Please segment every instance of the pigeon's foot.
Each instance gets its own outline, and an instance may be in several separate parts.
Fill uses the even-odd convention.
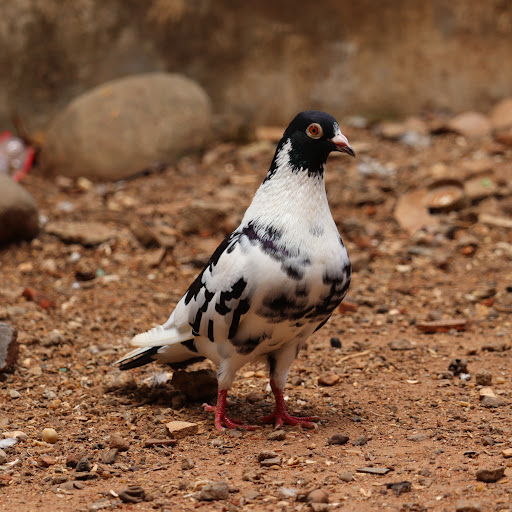
[[[205,403],[202,408],[209,412],[214,412],[215,415],[214,424],[217,430],[224,431],[225,427],[233,429],[238,428],[249,430],[255,430],[259,428],[258,426],[244,425],[241,421],[230,418],[226,415],[226,404],[227,390],[219,390],[218,393],[217,405],[213,406]]]
[[[284,395],[282,390],[278,388],[274,380],[270,379],[270,385],[275,398],[275,409],[272,414],[259,418],[259,421],[263,423],[270,423],[274,422],[276,430],[285,424],[294,426],[299,424],[303,427],[313,429],[317,427],[316,423],[313,421],[318,421],[320,418],[316,416],[302,417],[298,417],[292,416],[288,413],[284,399]]]
[[[312,429],[318,427],[314,421],[318,421],[320,418],[316,416],[304,417],[298,417],[292,416],[286,411],[278,411],[276,407],[276,410],[270,415],[259,418],[259,421],[263,423],[274,423],[276,429],[277,429],[284,425],[292,425],[292,426],[300,424],[302,427]]]

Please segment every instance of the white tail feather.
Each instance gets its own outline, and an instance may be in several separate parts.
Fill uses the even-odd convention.
[[[131,345],[142,347],[149,347],[169,345],[185,341],[193,337],[192,333],[190,328],[185,331],[181,331],[174,326],[170,328],[165,328],[162,326],[157,326],[146,332],[138,334],[131,340]]]

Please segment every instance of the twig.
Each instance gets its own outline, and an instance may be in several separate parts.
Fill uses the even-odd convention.
[[[344,361],[359,357],[365,356],[371,352],[371,350],[364,350],[366,351],[359,352],[357,353],[344,356],[340,359],[339,358],[338,363],[344,362]]]

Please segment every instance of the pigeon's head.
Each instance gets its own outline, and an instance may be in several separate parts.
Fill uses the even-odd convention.
[[[318,111],[305,111],[298,114],[290,124],[284,133],[283,137],[283,141],[290,140],[292,145],[292,152],[299,154],[308,160],[325,162],[330,152],[337,151],[346,153],[354,157],[355,153],[349,144],[347,139],[342,133],[336,120],[330,115],[324,112]]]

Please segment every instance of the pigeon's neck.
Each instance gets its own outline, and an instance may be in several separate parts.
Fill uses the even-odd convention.
[[[324,176],[325,159],[314,163],[315,168],[307,167],[297,167],[296,159],[291,155],[291,141],[289,140],[279,145],[266,178],[258,190],[242,221],[243,225],[253,222],[263,225],[271,225],[284,230],[295,230],[307,229],[313,225],[322,224],[332,219],[326,196]],[[308,165],[307,160],[302,160],[303,164]]]

